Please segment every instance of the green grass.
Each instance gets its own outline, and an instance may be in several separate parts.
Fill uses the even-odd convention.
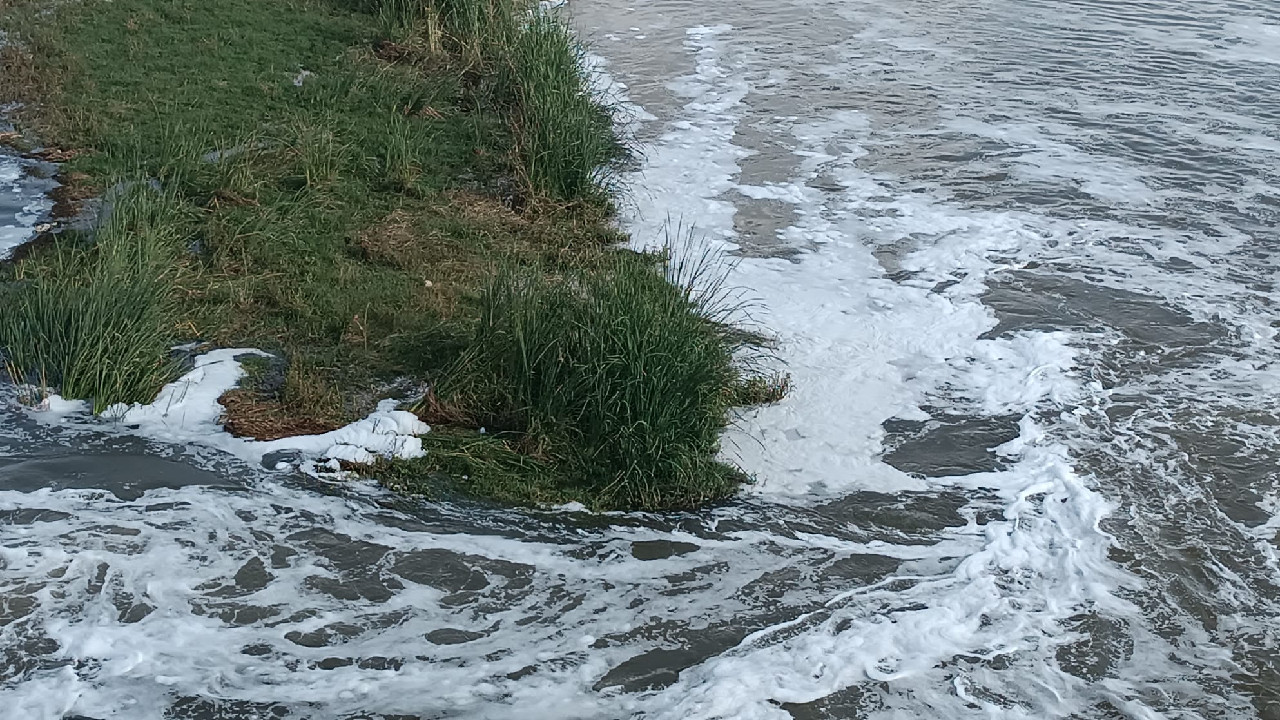
[[[514,136],[514,161],[528,192],[559,202],[607,202],[619,163],[629,152],[613,129],[612,111],[586,64],[586,50],[566,23],[557,16],[537,9],[536,3],[508,0],[375,0],[379,18],[387,35],[412,44],[417,38],[428,54],[438,55],[449,48],[471,68],[479,67],[492,76],[485,85],[495,101],[506,106]]]
[[[565,487],[553,464],[520,451],[518,437],[478,432],[474,429],[444,425],[436,427],[422,438],[425,455],[424,459],[385,461],[372,468],[372,473],[386,486],[394,490],[437,498],[471,497],[482,498],[504,504],[530,506],[556,505],[574,501],[589,503],[593,500],[587,493],[575,493],[573,487]]]
[[[391,40],[420,47],[431,54],[437,55],[448,52],[462,59],[469,65],[481,64],[491,60],[511,35],[517,32],[530,10],[530,3],[520,0],[367,0],[364,8],[376,15],[385,36]]]
[[[68,397],[92,399],[95,413],[116,402],[149,401],[173,371],[168,352],[175,334],[171,324],[175,304],[172,271],[173,262],[182,241],[183,218],[175,200],[140,184],[123,192],[110,203],[111,211],[92,246],[76,245],[74,241],[61,242],[35,258],[10,267],[10,279],[0,287],[0,346],[10,374],[16,381],[57,388]]]
[[[615,172],[627,153],[614,132],[610,110],[583,64],[584,50],[560,18],[538,11],[529,0],[143,0],[19,1],[0,21],[15,43],[3,49],[0,65],[16,79],[0,96],[26,102],[19,119],[27,134],[76,154],[62,169],[77,191],[110,189],[123,177],[153,181],[163,192],[134,188],[95,238],[65,236],[1,271],[0,349],[16,378],[57,386],[64,395],[92,398],[98,411],[117,401],[147,400],[174,373],[169,347],[191,339],[222,347],[257,346],[285,357],[282,388],[241,390],[233,423],[261,436],[337,423],[368,413],[380,383],[402,378],[435,386],[453,424],[427,438],[428,461],[381,470],[389,483],[426,489],[411,478],[450,478],[458,490],[507,502],[538,503],[578,500],[596,507],[687,507],[730,493],[742,475],[714,458],[731,403],[771,396],[778,384],[745,371],[733,361],[743,336],[724,327],[713,303],[665,280],[658,260],[606,249],[622,239],[610,221]]]
[[[334,385],[361,385],[404,366],[402,337],[437,330],[445,320],[441,305],[455,304],[464,290],[434,272],[440,257],[420,251],[411,266],[370,263],[361,255],[360,238],[396,212],[411,217],[414,235],[441,237],[467,224],[449,201],[455,191],[483,194],[506,175],[510,133],[496,108],[481,105],[450,66],[431,71],[379,61],[364,51],[377,38],[377,19],[322,3],[228,0],[213,5],[153,0],[90,1],[60,6],[51,25],[36,25],[48,72],[64,78],[60,91],[29,123],[54,144],[82,151],[64,170],[85,175],[87,184],[106,189],[120,177],[155,177],[194,220],[193,241],[198,251],[177,256],[185,280],[169,321],[179,339],[207,340],[220,345],[253,345],[284,352]],[[484,241],[507,246],[520,242],[506,232]],[[314,72],[299,88],[293,84],[300,67]],[[457,244],[435,243],[433,248],[446,252]],[[432,280],[438,290],[426,292],[423,280]],[[365,409],[353,403],[353,416]]]
[[[563,201],[608,197],[619,163],[628,154],[614,131],[611,113],[606,110],[595,81],[587,68],[585,49],[566,25],[553,16],[539,12],[528,21],[506,49],[506,61],[503,66],[504,83],[515,97],[515,138],[523,174],[528,184],[535,192]]]
[[[664,264],[652,256],[613,252],[600,255],[590,266],[552,272],[537,268],[505,266],[494,275],[481,294],[481,315],[471,347],[444,375],[436,394],[428,399],[428,412],[515,436],[524,451],[555,465],[559,490],[568,498],[588,498],[595,507],[657,509],[691,507],[728,495],[744,477],[740,471],[716,460],[720,436],[739,389],[753,382],[734,355],[740,349],[723,320],[733,308],[726,305],[715,275],[700,266],[687,283],[673,284],[662,270]]]

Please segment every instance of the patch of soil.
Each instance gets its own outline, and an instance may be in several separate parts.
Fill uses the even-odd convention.
[[[52,218],[56,220],[76,217],[82,212],[85,201],[99,195],[99,189],[90,184],[88,175],[80,172],[58,173],[57,178],[59,184],[49,194],[54,203],[51,213]]]
[[[43,148],[30,152],[31,156],[50,163],[63,163],[73,159],[83,153],[80,150],[59,148]]]
[[[411,45],[384,39],[374,45],[374,55],[382,61],[394,64],[404,63],[411,64],[422,61],[425,57],[425,53],[420,49]]]

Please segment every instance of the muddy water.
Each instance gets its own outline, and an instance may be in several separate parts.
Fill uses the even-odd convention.
[[[1280,718],[1278,402],[1274,274],[1280,189],[1280,13],[1266,1],[1109,3],[1084,0],[710,3],[582,1],[573,11],[645,147],[624,218],[641,243],[660,237],[669,221],[693,226],[709,245],[741,258],[732,275],[756,300],[751,320],[772,334],[797,387],[785,403],[741,416],[725,447],[759,478],[737,501],[701,513],[661,517],[515,512],[472,504],[408,501],[359,483],[332,484],[248,467],[203,448],[163,446],[6,409],[0,432],[0,705],[18,718],[957,718]]]

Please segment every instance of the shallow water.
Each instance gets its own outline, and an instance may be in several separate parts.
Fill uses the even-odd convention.
[[[574,13],[647,149],[625,215],[640,244],[659,240],[668,224],[693,225],[709,244],[742,257],[733,278],[757,299],[752,320],[773,334],[796,391],[782,404],[743,415],[726,446],[760,480],[737,501],[701,513],[663,517],[514,512],[472,505],[408,501],[360,484],[333,485],[242,467],[212,451],[89,433],[8,411],[0,444],[0,698],[14,717],[173,718],[908,718],[1280,718],[1280,500],[1274,268],[1280,201],[1280,10],[1265,0],[1115,3],[1078,0],[706,3],[581,0]]]
[[[56,185],[51,176],[54,168],[50,164],[24,158],[0,146],[0,259],[7,258],[14,248],[29,239],[41,222],[46,221],[53,204],[46,196]],[[0,120],[0,131],[6,130],[4,124]]]

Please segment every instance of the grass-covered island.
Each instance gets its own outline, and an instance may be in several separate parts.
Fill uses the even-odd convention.
[[[715,457],[732,406],[770,401],[784,382],[751,371],[737,358],[749,336],[730,327],[712,266],[617,250],[624,239],[610,220],[617,175],[630,153],[615,133],[612,111],[583,66],[583,50],[563,21],[523,0],[15,0],[1,15],[0,102],[22,102],[15,115],[24,149],[44,148],[62,161],[59,212],[67,217],[97,213],[95,222],[42,237],[0,268],[0,348],[14,380],[57,388],[65,396],[91,399],[97,410],[117,402],[146,402],[182,369],[171,348],[181,343],[267,349],[283,361],[254,365],[242,387],[222,397],[230,431],[263,439],[330,429],[366,413],[380,396],[410,387],[431,388],[414,410],[433,425],[423,458],[370,468],[391,487],[427,493],[458,492],[519,504],[578,501],[596,509],[682,509],[728,495],[744,476]]]

